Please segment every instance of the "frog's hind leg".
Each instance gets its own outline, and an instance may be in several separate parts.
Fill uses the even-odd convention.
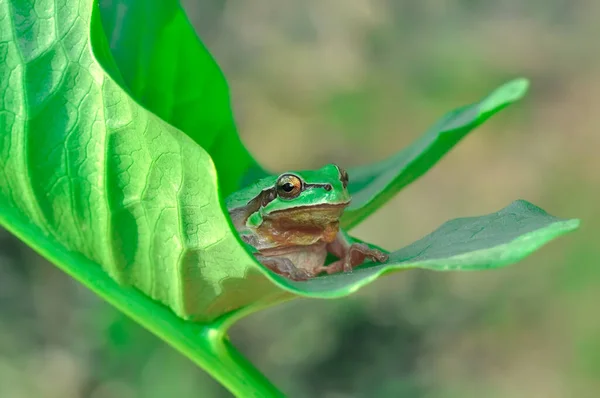
[[[296,281],[302,281],[310,279],[313,275],[304,269],[296,267],[292,261],[285,257],[273,257],[256,254],[255,255],[256,260],[274,272]]]
[[[337,234],[335,241],[327,245],[327,250],[340,259],[326,267],[322,267],[319,271],[324,271],[330,274],[342,271],[349,272],[355,267],[361,264],[367,259],[379,262],[384,262],[388,260],[388,255],[380,250],[372,249],[364,243],[352,243],[349,237],[341,230]]]

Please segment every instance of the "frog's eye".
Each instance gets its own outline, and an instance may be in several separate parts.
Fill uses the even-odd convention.
[[[340,181],[341,181],[344,188],[346,188],[348,184],[349,180],[349,177],[347,172],[346,171],[346,170],[339,168],[340,176]]]
[[[301,193],[303,186],[302,180],[294,175],[287,174],[280,176],[276,184],[277,190],[277,194],[281,197],[287,199],[291,199],[297,197]]]

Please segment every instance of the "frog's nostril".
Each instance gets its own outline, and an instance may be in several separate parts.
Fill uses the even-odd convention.
[[[332,189],[332,185],[330,184],[326,184],[325,183],[324,188],[327,191],[331,191]]]

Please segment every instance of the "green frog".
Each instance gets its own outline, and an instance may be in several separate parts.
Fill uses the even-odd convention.
[[[333,163],[319,169],[284,173],[277,177],[273,176],[264,178],[249,186],[230,195],[225,201],[232,221],[242,240],[254,248],[254,256],[262,264],[273,271],[293,280],[308,280],[322,273],[351,272],[353,268],[361,264],[367,259],[384,263],[388,258],[387,254],[379,250],[373,249],[362,243],[352,243],[350,238],[339,226],[339,220],[345,209],[350,203],[351,197],[347,189],[349,178],[346,171]],[[339,259],[326,267],[324,263],[329,252]]]

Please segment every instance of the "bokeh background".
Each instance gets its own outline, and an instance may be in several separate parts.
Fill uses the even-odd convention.
[[[496,0],[326,0],[187,0],[185,4],[192,22],[221,65],[230,82],[237,122],[244,142],[263,164],[275,170],[318,167],[331,161],[347,167],[381,159],[409,144],[447,111],[477,100],[512,77],[527,76],[533,83],[527,98],[501,112],[465,139],[433,169],[353,231],[356,236],[393,250],[422,237],[448,219],[494,212],[518,198],[529,200],[557,216],[582,218],[582,229],[553,242],[517,265],[495,271],[468,273],[405,272],[387,277],[348,298],[334,301],[298,300],[252,315],[232,328],[232,341],[291,397],[597,397],[600,390],[600,157],[600,52],[598,47],[600,3],[593,0]],[[7,233],[0,230],[0,394],[1,398],[42,397],[46,398],[227,397],[228,393],[189,361],[79,285]]]

